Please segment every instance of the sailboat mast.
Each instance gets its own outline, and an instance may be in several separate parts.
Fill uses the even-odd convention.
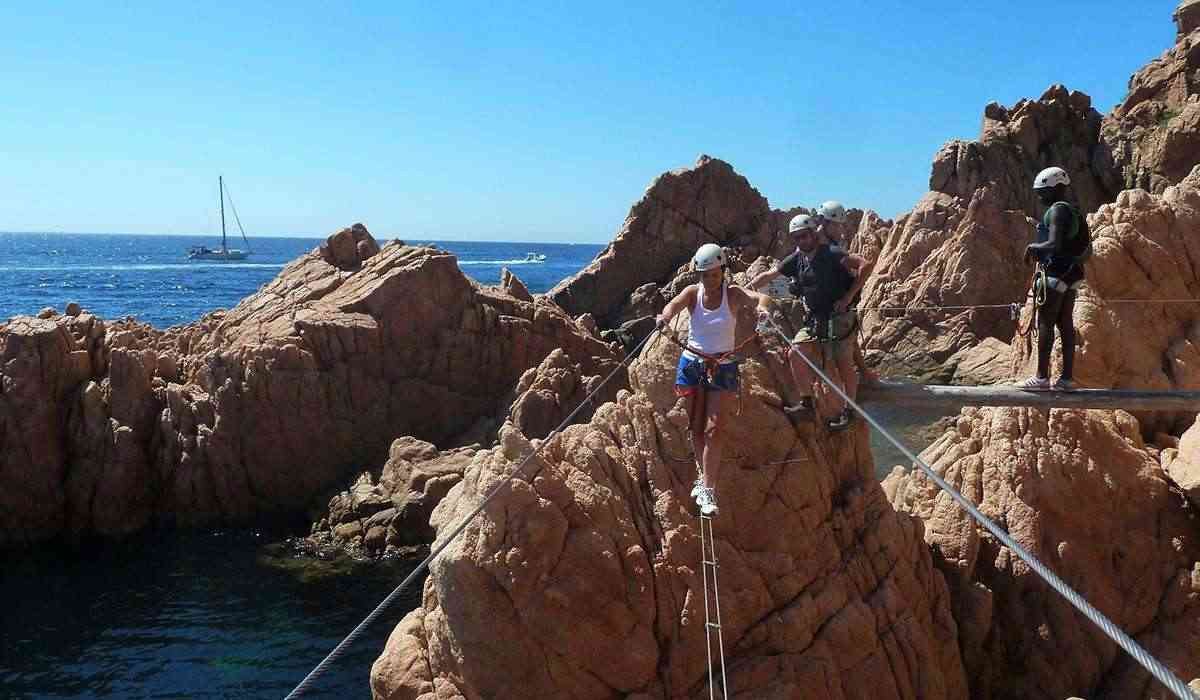
[[[222,244],[221,249],[223,253],[226,249],[226,238],[224,206],[223,183],[223,177],[219,176],[220,205],[222,233]]]

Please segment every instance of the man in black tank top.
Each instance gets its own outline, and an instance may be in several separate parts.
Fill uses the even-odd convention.
[[[781,275],[789,279],[792,294],[804,300],[806,314],[789,355],[789,364],[801,395],[800,402],[788,408],[790,413],[803,415],[814,409],[812,398],[816,376],[797,351],[824,368],[829,357],[838,368],[832,379],[840,378],[847,395],[855,399],[858,382],[853,356],[857,318],[851,307],[864,282],[869,268],[862,257],[831,248],[828,244],[818,242],[816,221],[804,214],[793,217],[788,230],[797,249],[774,268],[757,276],[748,286],[755,290]],[[851,415],[849,408],[841,398],[831,392],[824,395],[831,416],[826,423],[830,430],[842,430],[850,425]]]
[[[1038,241],[1026,246],[1025,261],[1037,260],[1039,269],[1035,279],[1034,293],[1037,300],[1038,352],[1036,375],[1021,382],[1019,387],[1031,391],[1042,391],[1051,389],[1067,391],[1074,389],[1073,366],[1075,343],[1073,311],[1078,289],[1084,279],[1083,264],[1091,255],[1090,237],[1085,217],[1077,208],[1065,201],[1069,177],[1062,168],[1050,167],[1040,172],[1035,179],[1034,190],[1042,204],[1048,207],[1038,229]],[[1056,326],[1062,341],[1063,354],[1061,375],[1052,386],[1049,381],[1050,358],[1052,351]]]

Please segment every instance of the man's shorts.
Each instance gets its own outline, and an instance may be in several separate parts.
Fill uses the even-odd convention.
[[[1078,285],[1068,287],[1065,291],[1058,291],[1052,288],[1046,292],[1043,304],[1039,308],[1039,314],[1043,314],[1042,319],[1056,319],[1061,312],[1064,304],[1073,304],[1077,296]]]
[[[686,356],[681,356],[678,364],[676,378],[676,391],[678,395],[687,395],[693,393],[697,388],[702,386],[711,391],[737,391],[739,386],[739,370],[737,362],[729,362],[720,364],[711,383],[705,369],[705,361],[701,359],[693,359]]]
[[[835,313],[832,317],[832,324],[829,320],[819,323],[804,323],[793,339],[793,343],[837,343],[851,338],[857,329],[857,314],[853,309],[842,313]]]

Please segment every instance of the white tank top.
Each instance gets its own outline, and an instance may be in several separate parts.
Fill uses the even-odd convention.
[[[735,347],[736,321],[729,308],[727,296],[727,286],[722,284],[722,296],[720,306],[715,310],[709,310],[704,307],[704,292],[702,284],[697,284],[697,302],[691,310],[690,331],[688,345],[708,354],[718,354],[731,351]],[[690,359],[699,359],[695,354],[685,350],[684,355]]]

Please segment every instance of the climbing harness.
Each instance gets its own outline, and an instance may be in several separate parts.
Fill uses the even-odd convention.
[[[731,362],[740,364],[746,357],[740,353],[742,349],[759,337],[757,329],[755,333],[751,334],[732,349],[726,352],[715,354],[703,352],[680,340],[674,335],[674,330],[664,327],[659,333],[681,348],[695,355],[703,360],[706,378],[709,384],[714,383],[721,364]],[[704,409],[705,397],[692,402],[692,413],[688,415],[691,421],[695,421],[695,411]],[[741,385],[739,381],[737,393],[738,405],[736,415],[740,416],[742,412],[742,396]],[[702,398],[706,395],[706,391],[701,393]]]
[[[421,574],[425,571],[436,557],[449,546],[501,491],[509,485],[514,478],[522,474],[525,466],[551,442],[553,437],[566,428],[580,411],[587,406],[606,384],[623,369],[630,360],[637,356],[638,352],[657,332],[651,332],[634,347],[612,372],[608,374],[576,408],[507,475],[488,493],[474,510],[464,518],[456,528],[432,550],[422,562],[357,626],[286,696],[285,700],[299,697],[312,687],[312,683],[323,674],[329,665],[341,656],[352,642],[357,639],[374,620]]]
[[[926,463],[898,440],[872,416],[864,410],[831,378],[801,353],[802,357],[821,380],[826,384],[885,438],[979,523],[1021,559],[1056,591],[1090,620],[1181,700],[1200,700],[1174,673],[1148,652],[1053,572],[1019,544],[1005,531],[979,511],[977,507],[951,486]],[[780,328],[771,321],[774,330],[786,345],[793,345]]]
[[[729,698],[727,687],[725,659],[717,577],[717,573],[719,568],[713,531],[713,517],[701,513],[699,517],[700,521],[700,533],[705,616],[706,648],[708,664],[708,680],[710,700],[715,700],[716,687],[714,680],[713,648],[715,636],[717,654],[719,662],[722,700]],[[711,576],[712,596],[712,614],[710,610],[709,581]]]

